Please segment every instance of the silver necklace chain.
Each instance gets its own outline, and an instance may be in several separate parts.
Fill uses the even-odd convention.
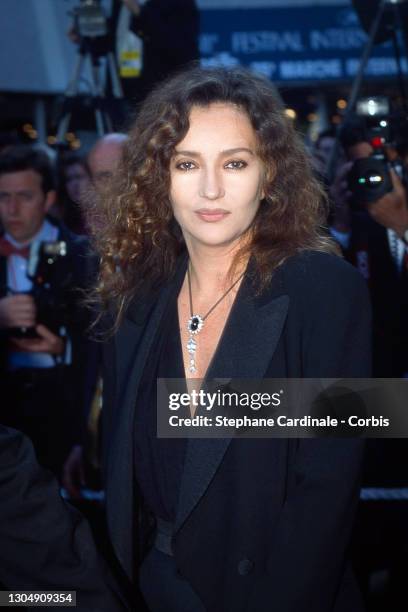
[[[187,344],[187,350],[190,356],[190,362],[189,369],[190,373],[197,373],[196,362],[197,342],[193,336],[198,334],[202,329],[207,318],[224,299],[244,276],[243,272],[215,303],[204,316],[198,314],[194,314],[190,272],[190,262],[187,269],[187,274],[189,294],[190,317],[187,323],[187,329],[189,333],[189,338]]]

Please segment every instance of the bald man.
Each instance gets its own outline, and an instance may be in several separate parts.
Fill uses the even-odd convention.
[[[102,183],[111,177],[121,159],[123,152],[123,148],[128,139],[127,135],[120,133],[112,133],[104,136],[97,141],[89,152],[87,159],[87,163],[91,176],[93,182],[96,188]]]
[[[127,135],[120,133],[110,133],[97,140],[87,156],[87,165],[95,190],[101,189],[106,182],[112,176],[121,160],[124,146],[128,139]],[[71,450],[64,464],[62,480],[63,485],[73,500],[81,497],[80,488],[86,484],[85,480],[83,462],[83,448],[82,443],[74,446]],[[97,382],[99,373],[100,355],[100,343],[95,343],[88,358],[88,382],[85,393],[87,398],[86,403],[92,411],[98,403],[91,402],[97,389]],[[95,211],[90,210],[89,216],[93,215]],[[88,421],[88,413],[84,418]],[[96,269],[98,264],[94,261]],[[95,218],[93,222],[95,226]]]

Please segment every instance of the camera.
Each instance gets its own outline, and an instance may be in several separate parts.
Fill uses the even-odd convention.
[[[393,143],[393,131],[398,132],[399,126],[392,126],[389,100],[384,97],[372,97],[359,100],[356,107],[361,129],[359,139],[355,133],[355,142],[361,141],[369,142],[373,149],[373,153],[368,157],[356,159],[348,175],[348,183],[349,189],[353,194],[356,204],[369,204],[379,199],[392,190],[393,186],[390,171],[391,167],[405,183],[407,181],[402,163],[398,160],[391,162],[386,157],[385,146]]]
[[[348,175],[348,186],[358,204],[369,204],[379,199],[388,193],[392,191],[393,187],[391,177],[389,170],[390,164],[386,158],[383,150],[382,145],[374,148],[374,152],[370,157],[357,159],[354,163]]]
[[[97,38],[106,36],[108,33],[108,23],[106,15],[100,3],[100,0],[80,0],[80,5],[74,9],[73,13],[74,17],[74,29],[81,38]]]
[[[66,325],[72,312],[73,301],[74,297],[69,290],[71,275],[66,273],[65,259],[67,255],[67,246],[64,241],[44,242],[32,243],[27,269],[27,275],[32,282],[32,288],[29,294],[33,297],[37,312],[37,323],[42,323],[57,335],[61,327]],[[34,328],[14,328],[9,332],[12,337],[32,338],[37,336]]]

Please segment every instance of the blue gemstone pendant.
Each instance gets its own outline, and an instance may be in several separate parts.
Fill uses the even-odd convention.
[[[197,334],[202,328],[204,324],[204,322],[203,318],[199,315],[192,315],[188,321],[187,326],[188,331],[192,334]]]

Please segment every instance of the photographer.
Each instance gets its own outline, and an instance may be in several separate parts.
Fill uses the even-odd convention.
[[[87,243],[50,219],[47,214],[55,199],[53,170],[46,154],[26,146],[17,146],[9,149],[0,156],[0,219],[4,232],[0,239],[0,332],[1,344],[0,387],[2,396],[0,421],[23,431],[32,439],[40,462],[58,474],[65,456],[75,439],[80,436],[82,381],[87,343],[83,337],[88,319],[79,305],[81,297],[79,288],[85,284],[87,273]],[[43,249],[46,243],[49,253]]]
[[[389,144],[384,147],[384,183],[389,180],[388,191],[377,196],[375,186],[361,187],[366,176],[363,171],[359,181],[356,174],[356,164],[373,157],[374,149],[369,139],[363,118],[355,116],[343,126],[340,138],[348,160],[339,166],[335,178],[329,189],[334,208],[331,232],[343,248],[346,258],[357,267],[368,283],[373,305],[374,329],[373,342],[374,376],[379,377],[404,377],[408,375],[408,276],[407,263],[408,219],[407,190],[400,172],[395,171],[399,165],[395,148]]]
[[[374,148],[369,139],[364,118],[354,117],[344,125],[339,136],[348,160],[338,166],[336,175],[330,189],[334,210],[331,232],[341,245],[347,259],[356,266],[368,283],[373,309],[373,371],[375,377],[383,378],[406,377],[408,373],[408,267],[407,245],[408,213],[407,190],[396,147],[389,145],[383,146],[384,158],[377,174],[370,175],[382,178],[388,190],[378,198],[375,184],[365,190],[357,185],[367,185],[361,180],[369,178],[370,172],[364,172],[364,163],[371,164]],[[367,600],[370,601],[370,577],[377,571],[387,572],[386,593],[387,609],[398,610],[405,588],[406,545],[407,540],[406,507],[401,501],[375,501],[361,505],[356,533],[354,564]],[[408,483],[407,452],[407,440],[402,439],[372,439],[367,442],[363,476],[363,487],[386,488],[406,487]],[[398,147],[399,155],[404,150],[401,142]]]

